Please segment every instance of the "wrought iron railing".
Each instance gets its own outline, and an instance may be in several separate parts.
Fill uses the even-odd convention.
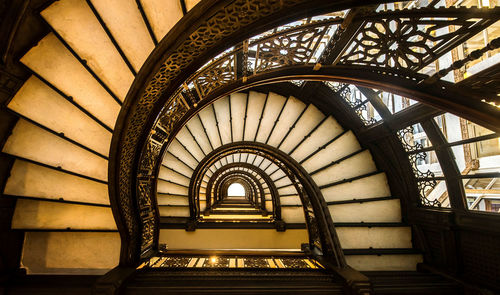
[[[342,66],[353,65],[368,68],[376,68],[379,75],[397,76],[415,83],[423,82],[428,76],[416,73],[417,69],[421,69],[472,36],[475,31],[480,31],[498,19],[498,14],[474,9],[426,9],[401,11],[397,17],[392,13],[371,13],[360,18],[357,23],[359,32],[351,43],[345,42],[342,49],[336,49],[337,45],[329,43],[343,41],[346,28],[338,29],[346,24],[347,19],[335,18],[307,23],[258,38],[244,41],[219,57],[210,61],[190,76],[173,93],[159,114],[150,134],[142,150],[139,164],[137,192],[141,214],[142,242],[142,251],[146,251],[151,245],[155,227],[152,213],[155,209],[154,194],[155,179],[153,171],[160,160],[162,147],[188,110],[219,89],[241,80],[244,84],[250,77],[288,67],[300,65],[311,65],[313,70],[319,70],[322,65],[321,60],[326,55],[338,52],[335,63]],[[452,25],[460,26],[459,30],[436,36],[436,32],[447,23],[442,21],[443,16],[453,20]],[[411,49],[412,42],[417,42],[422,50]],[[376,51],[375,56],[384,55],[384,60],[373,59],[371,54]],[[358,44],[362,51],[353,51],[354,44]],[[376,31],[377,38],[370,35]],[[471,11],[478,12],[472,17]],[[393,28],[392,23],[400,24]],[[362,104],[358,111],[363,112]],[[411,46],[404,50],[403,46]],[[325,48],[321,43],[328,44]],[[373,122],[363,122],[368,125]]]
[[[137,269],[171,268],[203,268],[207,269],[219,268],[242,269],[324,269],[324,267],[318,262],[305,256],[261,256],[229,255],[171,255],[165,254],[165,255],[153,257],[142,263]]]

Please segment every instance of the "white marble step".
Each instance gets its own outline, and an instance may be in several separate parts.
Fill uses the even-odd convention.
[[[25,55],[21,58],[21,62],[65,94],[72,97],[74,102],[93,115],[109,127],[113,128],[121,106],[116,101],[95,79],[85,68],[57,38],[52,32],[45,37]]]
[[[36,122],[57,133],[62,133],[67,137],[105,156],[108,156],[112,133],[106,129],[51,88],[36,77],[31,76],[24,84],[9,103],[7,107],[17,113]]]
[[[4,194],[8,195],[41,198],[55,200],[60,200],[98,204],[109,205],[108,188],[105,184],[52,169],[21,160],[15,160],[4,190]]]
[[[27,231],[25,235],[23,246],[23,254],[21,258],[21,264],[26,270],[28,274],[60,274],[65,275],[70,274],[103,275],[116,266],[119,261],[121,240],[118,232],[31,232]]]
[[[18,199],[12,220],[12,229],[63,230],[71,229],[76,230],[116,230],[116,225],[110,207],[104,207],[64,203],[48,201]]]
[[[116,41],[118,45],[124,53],[132,65],[137,73],[155,46],[144,21],[138,8],[135,0],[92,0],[91,2]],[[164,29],[168,30],[172,26],[168,26]],[[180,4],[175,5],[173,2],[173,8]],[[172,8],[168,11],[175,11]],[[172,21],[170,18],[166,21]]]
[[[57,167],[103,181],[107,181],[107,172],[108,161],[70,142],[28,122],[21,119],[13,129],[12,134],[8,139],[3,148],[3,152],[57,168]]]
[[[133,81],[134,77],[132,73],[126,64],[92,11],[85,1],[81,0],[61,0],[55,2],[50,6],[41,12],[42,16],[76,53],[81,59],[86,60],[87,64],[93,71],[118,98],[123,101]]]
[[[423,262],[423,258],[421,254],[396,254],[394,255],[347,255],[345,256],[347,264],[357,270],[364,271],[416,271],[417,264]]]

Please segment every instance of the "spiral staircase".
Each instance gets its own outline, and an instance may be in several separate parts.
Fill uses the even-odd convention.
[[[189,217],[188,187],[193,172],[205,156],[221,146],[239,142],[257,142],[272,146],[288,154],[303,167],[319,187],[333,219],[348,264],[359,270],[415,270],[416,264],[422,261],[421,255],[412,249],[411,228],[402,223],[400,202],[397,196],[391,195],[385,174],[377,169],[369,151],[361,147],[353,133],[342,128],[332,116],[326,116],[312,104],[305,104],[293,96],[285,97],[272,93],[247,92],[249,93],[236,93],[218,100],[201,111],[182,128],[166,151],[159,174],[158,199],[161,216],[166,219],[174,217]],[[207,174],[201,187],[200,210],[205,210],[204,190],[210,178],[216,170],[233,163],[245,163],[256,166],[269,176],[277,188],[280,200],[283,221],[295,228],[306,228],[301,200],[291,181],[280,168],[263,157],[250,154],[233,154],[220,159]],[[202,217],[207,221],[221,218],[216,209],[211,215]],[[164,229],[161,233],[169,245],[168,234],[175,230]],[[271,201],[269,193],[266,197],[266,207],[270,211]],[[253,217],[243,212],[236,217]]]
[[[53,30],[22,57],[21,62],[33,73],[6,107],[20,118],[1,151],[16,158],[3,194],[18,199],[12,222],[12,228],[25,231],[23,262],[29,273],[82,273],[103,274],[118,263],[120,241],[109,203],[107,183],[108,153],[114,125],[123,101],[135,75],[157,43],[184,14],[178,1],[170,1],[165,5],[159,1],[56,1],[42,11],[41,16]],[[194,6],[195,1],[190,1],[187,8]]]
[[[19,60],[32,74],[6,106],[19,118],[1,151],[15,159],[4,192],[4,197],[17,199],[11,228],[25,232],[21,264],[29,274],[104,274],[119,263],[120,239],[111,209],[108,193],[108,165],[110,144],[117,117],[132,82],[153,49],[175,24],[198,1],[170,1],[148,0],[59,0],[39,13],[53,30]],[[182,127],[166,150],[158,175],[157,200],[161,219],[160,242],[173,250],[220,249],[246,248],[241,242],[229,243],[225,236],[238,236],[238,231],[245,234],[241,237],[250,247],[275,250],[284,249],[299,251],[302,243],[307,243],[307,230],[301,199],[291,180],[282,169],[263,157],[245,153],[223,157],[210,167],[202,181],[199,203],[201,213],[199,226],[192,233],[185,230],[190,215],[189,190],[191,178],[198,165],[217,148],[232,144],[254,142],[266,145],[285,153],[306,171],[319,189],[327,205],[348,264],[358,271],[414,271],[423,258],[412,242],[412,229],[403,220],[399,196],[392,194],[385,173],[377,167],[369,150],[361,146],[353,132],[344,128],[334,117],[325,114],[314,105],[294,97],[248,90],[226,96],[206,106]],[[219,170],[231,164],[244,164],[262,171],[276,186],[284,228],[275,228],[274,207],[269,184],[255,174],[264,191],[264,212],[246,198],[227,198],[207,208],[206,191],[209,180]],[[136,287],[144,287],[149,281],[147,275],[134,283]],[[207,244],[198,244],[199,239],[212,239]],[[417,277],[422,282],[435,277]],[[379,285],[383,290],[384,278],[379,278]]]
[[[66,0],[57,2],[40,13],[54,30],[20,59],[34,73],[7,106],[20,117],[2,151],[16,158],[3,193],[18,199],[11,227],[26,231],[23,259],[23,265],[32,273],[78,272],[85,268],[91,273],[103,273],[117,264],[120,243],[109,204],[107,188],[107,162],[112,131],[121,105],[135,75],[158,39],[162,38],[173,24],[170,14],[182,17],[181,7],[169,6],[158,11],[153,0],[143,3],[149,26],[144,23],[137,5],[131,1],[94,1]],[[158,198],[161,217],[189,217],[188,190],[190,176],[203,157],[221,145],[242,141],[254,141],[268,144],[287,153],[304,167],[320,188],[333,218],[349,264],[359,270],[413,270],[423,258],[412,249],[410,228],[402,223],[399,199],[390,193],[385,174],[377,169],[368,150],[361,148],[352,132],[346,131],[330,116],[326,116],[313,105],[307,105],[295,98],[251,91],[247,93],[237,93],[217,101],[188,122],[168,149],[159,173]],[[284,222],[305,225],[301,202],[289,179],[274,165],[260,157],[244,155],[245,162],[264,170],[278,187]],[[41,262],[40,257],[42,247],[47,251]],[[221,166],[231,162],[221,159]],[[165,235],[174,230],[164,229]],[[274,229],[259,229],[266,232]]]

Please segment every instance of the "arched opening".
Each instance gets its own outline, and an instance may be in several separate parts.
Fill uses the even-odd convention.
[[[244,187],[239,183],[233,183],[228,187],[227,192],[227,196],[230,197],[244,197],[246,196],[246,192]]]

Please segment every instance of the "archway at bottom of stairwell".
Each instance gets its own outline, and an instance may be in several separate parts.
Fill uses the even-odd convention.
[[[246,195],[246,191],[244,187],[240,183],[236,182],[230,184],[227,190],[227,196],[230,197],[243,197]]]
[[[189,186],[190,218],[192,223],[196,223],[200,215],[200,211],[196,201],[199,195],[202,181],[204,176],[212,165],[222,157],[224,157],[235,154],[246,153],[257,155],[266,159],[281,169],[291,181],[298,193],[301,200],[309,236],[309,249],[319,249],[325,258],[333,265],[340,266],[344,266],[345,262],[339,241],[334,228],[332,220],[324,199],[319,188],[300,164],[284,152],[274,147],[264,144],[256,142],[235,142],[235,143],[224,145],[214,150],[201,161],[194,171]]]

